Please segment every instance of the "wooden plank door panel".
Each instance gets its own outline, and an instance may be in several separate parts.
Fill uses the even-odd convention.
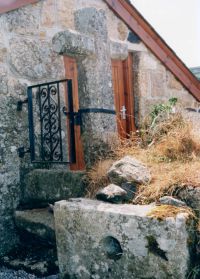
[[[113,90],[115,102],[115,106],[117,117],[117,121],[118,133],[121,138],[125,138],[129,136],[133,132],[137,129],[135,127],[134,110],[134,101],[133,78],[133,58],[130,53],[128,57],[125,61],[117,60],[112,60],[112,72],[113,86]],[[126,109],[125,116],[122,113],[124,107]]]
[[[79,109],[78,87],[78,77],[77,64],[75,59],[67,56],[64,56],[64,58],[66,77],[68,79],[72,79],[73,95],[74,110],[76,113]],[[81,131],[80,126],[75,125],[75,138],[76,158],[76,162],[75,164],[71,164],[70,167],[71,170],[84,170],[85,168],[84,155],[81,137]]]
[[[136,131],[135,122],[134,103],[134,90],[133,86],[134,82],[133,77],[133,57],[131,53],[129,53],[129,55],[127,59],[123,62],[124,82],[125,90],[125,100],[127,112],[127,132],[130,136],[131,133]]]
[[[127,124],[125,118],[123,118],[121,111],[124,106],[125,108],[125,104],[124,85],[123,64],[124,63],[120,60],[112,60],[112,73],[113,85],[113,89],[115,105],[118,132],[119,136],[123,138],[126,137],[126,131],[127,129],[126,124]]]

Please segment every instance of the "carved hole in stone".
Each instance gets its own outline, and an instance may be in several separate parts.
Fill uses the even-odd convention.
[[[166,255],[166,252],[159,248],[159,245],[156,239],[152,236],[147,236],[148,245],[147,247],[149,251],[150,252],[155,255],[160,257],[166,261],[168,261],[168,259]]]
[[[104,252],[106,254],[109,259],[118,260],[122,257],[123,253],[123,251],[121,247],[120,243],[116,238],[109,236],[100,241],[102,242],[103,253]]]

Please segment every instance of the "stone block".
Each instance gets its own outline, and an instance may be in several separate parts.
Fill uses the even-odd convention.
[[[7,49],[5,45],[1,43],[0,44],[0,64],[2,62],[6,62],[7,56]]]
[[[182,201],[171,196],[164,196],[159,199],[159,203],[165,205],[170,205],[178,207],[182,207],[187,206],[185,202]]]
[[[150,51],[149,50],[146,54],[146,52],[142,52],[140,56],[140,65],[139,63],[140,70],[156,70],[158,66],[158,62],[156,58],[152,55]]]
[[[62,57],[60,57],[54,52],[53,52],[51,43],[45,41],[41,41],[37,39],[15,38],[10,41],[9,58],[9,63],[12,70],[16,72],[19,76],[23,78],[27,78],[31,80],[52,79],[59,79],[64,77],[64,67]]]
[[[75,26],[78,31],[87,35],[94,35],[98,40],[102,40],[103,42],[107,42],[108,38],[107,25],[106,15],[105,11],[101,9],[99,10],[95,8],[91,7],[86,8],[80,9],[75,12]]]
[[[138,70],[134,71],[134,79],[135,91],[139,98],[150,97],[151,95],[151,86],[150,73],[147,71],[136,71]]]
[[[128,182],[140,184],[146,184],[151,181],[151,176],[150,172],[147,167],[142,164],[141,162],[130,156],[126,156],[121,159],[120,160],[115,162],[108,171],[108,175],[112,183],[114,183],[118,185]]]
[[[112,73],[110,51],[110,41],[108,38],[106,14],[104,10],[92,8],[86,8],[75,11],[75,21],[76,29],[82,34],[93,37],[95,41],[95,56],[88,56],[84,59],[78,61],[78,69],[79,77],[78,75],[79,89],[79,104],[81,109],[88,108],[103,108],[113,110],[114,108],[114,97],[112,89]],[[116,116],[102,113],[90,113],[88,114],[84,114],[82,118],[82,136],[85,158],[86,164],[91,166],[91,165],[100,153],[104,156],[109,150],[109,139],[116,131]]]
[[[167,71],[167,85],[169,89],[182,90],[183,88],[182,84],[179,82],[171,72]]]
[[[9,171],[5,168],[4,172],[2,169],[3,169],[1,166],[0,179],[0,217],[3,216],[11,214],[12,216],[14,208],[16,208],[17,204],[18,204],[20,191],[19,184],[19,174],[17,169],[18,167],[16,164],[16,169],[13,167],[11,170],[11,166]],[[9,157],[5,159],[9,160]],[[8,164],[8,160],[6,163]],[[14,163],[14,162],[15,161],[11,162]]]
[[[178,98],[179,104],[180,104],[184,107],[193,107],[194,103],[195,103],[195,99],[187,90],[183,88],[182,90],[171,90],[171,94],[173,98],[174,97]]]
[[[39,29],[39,25],[40,9],[41,4],[40,2],[34,5],[29,5],[25,7],[22,7],[11,12],[5,14],[5,20],[4,18],[5,23],[5,27],[6,31],[10,33],[32,35],[37,34]]]
[[[192,208],[200,219],[200,189],[199,187],[191,186],[193,185],[189,185],[185,187],[178,192],[178,198],[179,198]]]
[[[58,23],[61,27],[74,29],[74,14],[75,13],[71,12],[75,10],[74,4],[75,6],[75,1],[73,0],[57,0],[57,19]],[[79,7],[78,4],[77,6]]]
[[[8,72],[7,68],[4,64],[0,64],[0,94],[4,94],[8,93]]]
[[[56,24],[56,20],[55,7],[55,1],[53,0],[45,0],[47,1],[43,1],[41,16],[41,27],[45,27],[49,28],[53,27],[54,24]],[[63,6],[64,8],[64,5]]]
[[[123,41],[125,41],[127,39],[129,32],[128,28],[124,23],[123,21],[119,21],[117,25],[118,35],[119,33],[119,39]]]
[[[97,199],[102,201],[114,203],[116,204],[121,203],[126,200],[127,192],[120,187],[114,184],[113,184],[108,185],[108,186],[101,189],[97,192],[96,197]]]
[[[4,216],[4,214],[12,214],[13,210],[13,197],[11,196],[11,192],[9,191],[9,187],[6,185],[2,185],[1,183],[0,188],[0,216]],[[0,174],[0,178],[1,180],[1,176]]]
[[[5,255],[18,244],[19,239],[18,239],[14,225],[13,218],[10,216],[1,216],[0,219],[0,257]]]
[[[159,98],[163,96],[167,96],[166,93],[166,77],[164,73],[161,73],[156,71],[152,71],[150,74],[151,86],[151,96],[154,98]]]
[[[112,278],[127,279],[125,278],[136,279],[152,278],[157,279],[185,279],[191,263],[190,254],[190,245],[192,245],[193,227],[192,223],[186,221],[187,215],[183,214],[179,214],[174,218],[170,217],[165,220],[161,221],[148,217],[149,212],[156,206],[152,205],[114,205],[98,201],[83,199],[75,199],[68,201],[63,201],[56,203],[55,210],[55,223],[60,273],[62,278],[91,279]]]
[[[53,37],[53,48],[56,53],[69,55],[75,57],[93,55],[95,52],[95,47],[94,40],[92,37],[67,30],[60,32]]]
[[[34,170],[25,176],[23,183],[23,195],[22,204],[28,204],[30,209],[31,206],[35,207],[37,205],[47,205],[56,201],[63,199],[68,199],[72,197],[80,197],[84,195],[85,189],[84,178],[85,172],[73,172],[61,170],[41,170],[37,169],[39,170]]]
[[[118,42],[114,41],[111,41],[110,44],[110,50],[111,58],[114,59],[125,60],[128,56],[128,45],[125,43]]]
[[[48,211],[48,207],[43,209],[37,209],[20,211],[16,211],[15,214],[15,223],[17,227],[21,232],[22,233],[27,232],[42,240],[46,242],[46,243],[55,244],[55,233],[54,222],[54,218],[53,214]]]

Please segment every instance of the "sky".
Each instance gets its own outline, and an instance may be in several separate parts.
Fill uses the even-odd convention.
[[[131,0],[133,4],[146,19],[155,29],[159,34],[176,53],[183,61],[188,67],[196,67],[200,66],[200,0]]]

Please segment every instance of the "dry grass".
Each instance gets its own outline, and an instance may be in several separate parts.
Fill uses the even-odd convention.
[[[158,157],[162,160],[167,161],[165,160],[172,161],[187,161],[192,160],[197,158],[195,157],[199,157],[200,151],[200,146],[199,139],[197,140],[193,135],[191,129],[191,127],[188,122],[188,124],[182,127],[177,127],[172,130],[167,134],[154,146],[154,152],[155,152],[157,157]]]
[[[184,120],[182,114],[180,113],[175,113],[177,114],[173,114],[167,115],[169,114],[162,114],[158,119],[157,117],[157,121],[152,123],[151,117],[148,116],[144,121],[141,128],[139,132],[139,135],[141,140],[141,144],[144,148],[145,147],[157,142],[161,139],[171,131],[173,131],[177,129],[183,128],[188,125],[187,124]]]
[[[184,120],[180,113],[168,117],[165,121],[158,122],[155,127],[146,127],[146,132],[140,132],[137,134],[133,134],[130,138],[117,143],[113,144],[113,150],[112,155],[115,154],[115,160],[127,155],[132,156],[144,163],[150,169],[152,176],[152,181],[147,185],[141,185],[138,189],[137,195],[133,202],[141,204],[147,204],[151,202],[158,201],[161,196],[168,195],[176,196],[178,190],[188,185],[200,187],[200,138],[193,134],[191,123]],[[106,174],[114,159],[101,160],[88,172],[89,182],[88,193],[87,195],[90,199],[94,197],[99,188],[105,186],[110,182]]]
[[[172,115],[164,121],[159,122],[155,127],[146,127],[146,131],[144,129],[137,134],[133,134],[130,138],[123,141],[115,147],[114,151],[117,157],[121,157],[126,155],[130,155],[144,157],[144,155],[152,160],[159,162],[163,161],[168,162],[177,160],[182,161],[187,161],[199,157],[200,153],[200,137],[194,134],[192,130],[192,124],[184,119],[180,113]]]
[[[99,189],[108,185],[109,183],[109,179],[107,176],[107,172],[113,163],[115,161],[112,159],[108,159],[104,160],[101,160],[96,163],[87,173],[88,182],[87,193],[86,197],[89,198],[94,198]]]
[[[196,217],[192,210],[190,208],[186,207],[177,207],[169,205],[160,205],[151,210],[147,216],[154,218],[160,221],[162,221],[169,217],[173,217],[175,218],[178,214],[182,213],[187,214],[187,220],[194,219],[196,219]]]
[[[154,130],[143,135],[143,138],[137,135],[133,135],[127,140],[122,141],[115,149],[116,157],[120,158],[127,155],[132,156],[144,163],[150,168],[152,176],[152,182],[148,185],[142,185],[140,186],[136,197],[133,203],[139,203],[144,204],[156,201],[161,197],[165,195],[172,195],[176,196],[177,191],[181,188],[187,185],[200,186],[200,138],[193,135],[192,126],[190,122],[185,121],[181,114],[171,115],[167,120],[157,124],[158,127],[150,128]],[[149,146],[146,142],[150,142]]]
[[[172,163],[167,162],[157,163],[153,162],[149,163],[150,168],[152,176],[152,182],[148,185],[143,185],[140,187],[136,197],[134,203],[146,204],[151,202],[158,201],[162,196],[167,195],[176,196],[177,192],[182,188],[186,187],[186,185],[192,185],[198,187],[200,186],[200,171],[199,173],[200,165],[200,161],[194,161],[188,162],[170,162]]]

